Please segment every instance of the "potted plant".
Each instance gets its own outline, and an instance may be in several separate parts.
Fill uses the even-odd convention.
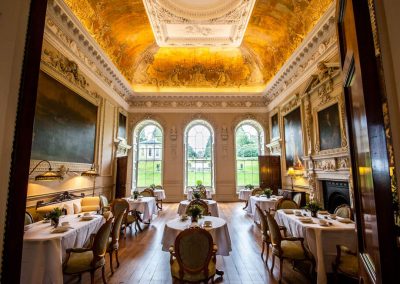
[[[57,207],[48,213],[46,219],[50,220],[51,221],[51,225],[55,227],[55,228],[57,227],[59,223],[59,219],[62,214],[62,210],[59,208]]]
[[[148,187],[151,188],[153,190],[154,190],[156,186],[154,185],[156,184],[152,184]]]
[[[318,211],[323,209],[317,201],[312,201],[308,202],[304,208],[307,210],[311,212],[311,216],[313,217],[317,217],[317,213]]]
[[[199,192],[195,192],[194,191],[193,196],[195,199],[200,199],[201,198],[201,194]]]
[[[136,200],[138,198],[139,194],[140,193],[136,190],[134,191],[133,192],[133,199]]]
[[[264,191],[264,195],[265,194],[267,198],[270,198],[273,192],[270,188],[266,188]]]
[[[200,214],[202,213],[202,209],[201,207],[197,205],[195,205],[191,206],[188,210],[188,214],[189,213],[191,217],[191,221],[193,222],[197,222]]]
[[[253,190],[254,189],[254,185],[251,184],[247,184],[245,187],[245,189],[249,190]]]
[[[197,180],[196,183],[196,188],[199,189],[203,187],[204,187],[201,180]]]

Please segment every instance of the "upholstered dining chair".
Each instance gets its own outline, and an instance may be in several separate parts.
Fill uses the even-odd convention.
[[[149,188],[147,188],[140,192],[140,196],[141,195],[144,197],[154,197],[154,193],[153,189]]]
[[[94,284],[94,274],[97,269],[102,268],[102,275],[103,283],[106,283],[105,272],[105,257],[106,251],[111,229],[112,222],[112,218],[100,227],[97,233],[94,237],[91,247],[87,248],[71,248],[66,250],[66,259],[63,265],[63,273],[69,275],[79,275],[81,278],[81,274],[86,272],[90,272],[91,278],[91,283]]]
[[[170,254],[171,276],[172,274],[173,279],[177,280],[181,283],[188,282],[197,282],[195,283],[203,282],[208,283],[210,279],[214,284],[214,277],[216,273],[216,258],[217,246],[213,242],[212,236],[207,230],[196,227],[189,228],[179,233],[175,240],[174,245],[169,248]]]
[[[212,214],[209,211],[208,205],[204,200],[198,199],[193,199],[189,204],[186,209],[186,214],[189,214],[190,208],[193,206],[197,205],[202,208],[202,215],[205,216],[209,216]]]
[[[334,277],[335,283],[339,283],[338,279],[338,275],[343,275],[348,278],[358,281],[359,269],[359,264],[357,254],[356,252],[351,252],[347,247],[340,245],[336,245],[337,253],[335,261],[332,266],[334,273]]]
[[[25,212],[25,218],[24,225],[28,225],[34,223],[33,217],[32,216],[29,212]]]
[[[266,255],[265,264],[268,268],[268,266],[269,248],[271,244],[271,240],[269,231],[268,227],[267,218],[266,216],[261,209],[258,204],[254,204],[256,205],[256,209],[259,216],[261,229],[262,237],[262,246],[261,257],[264,262],[264,256],[265,246],[267,250]],[[279,226],[279,229],[283,231],[284,236],[286,236],[286,228],[283,226]]]
[[[282,236],[278,225],[274,218],[270,213],[266,212],[267,219],[270,235],[272,247],[272,260],[271,273],[274,269],[275,257],[278,257],[280,260],[280,265],[279,282],[281,282],[282,277],[283,263],[284,259],[288,260],[294,263],[294,261],[309,261],[311,264],[311,272],[314,268],[314,262],[309,256],[304,246],[304,238],[296,237],[284,237]]]
[[[159,210],[162,210],[163,202],[163,200],[162,199],[158,199],[157,195],[156,197],[155,195],[156,199],[156,205]],[[156,190],[159,189],[157,190],[162,190],[163,188],[163,186],[161,185],[157,185],[153,188]]]
[[[111,207],[111,209],[113,216],[118,216],[121,212],[125,212],[123,221],[122,222],[123,227],[124,231],[124,238],[126,238],[126,228],[129,227],[132,233],[132,224],[135,224],[135,230],[137,233],[137,227],[141,230],[139,223],[139,213],[135,210],[129,210],[129,202],[124,199],[116,199],[112,202]]]
[[[251,193],[252,196],[254,196],[258,194],[260,195],[264,193],[264,190],[260,188],[254,188]]]
[[[276,204],[275,203],[275,207],[273,210],[271,207],[270,211],[269,209],[270,213],[274,213],[274,211],[276,211],[280,209],[299,209],[299,207],[296,202],[290,199],[284,198],[281,199],[280,198]]]
[[[345,204],[342,204],[335,208],[334,213],[338,216],[344,218],[349,218],[353,220],[353,216],[352,211],[349,205]]]
[[[112,273],[114,273],[113,264],[113,260],[112,258],[114,251],[116,256],[117,267],[119,267],[118,251],[119,247],[119,240],[122,223],[124,219],[125,212],[121,212],[114,220],[114,221],[110,237],[108,242],[107,249],[108,254],[109,252],[110,264],[110,268]]]
[[[193,190],[193,194],[196,193],[200,194],[200,198],[203,199],[207,199],[207,191],[205,187],[203,186],[194,188],[192,187]]]

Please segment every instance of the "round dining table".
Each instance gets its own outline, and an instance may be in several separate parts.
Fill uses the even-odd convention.
[[[241,189],[238,194],[239,201],[240,200],[245,201],[245,206],[243,207],[244,211],[248,206],[249,199],[251,195],[252,191],[253,190],[245,189]]]
[[[231,245],[231,241],[229,233],[227,224],[225,220],[221,218],[212,216],[205,216],[199,219],[198,226],[203,227],[204,220],[205,221],[212,221],[212,226],[208,228],[204,227],[204,228],[208,230],[212,236],[214,242],[218,248],[216,255],[229,256],[229,254],[232,250]],[[162,250],[168,252],[171,245],[174,245],[175,240],[179,233],[188,228],[192,225],[191,219],[189,218],[183,222],[180,218],[175,218],[165,224],[162,240]]]
[[[208,208],[210,213],[211,213],[211,216],[218,217],[219,217],[218,209],[218,205],[216,201],[212,200],[202,200],[208,204]],[[177,212],[179,215],[186,214],[186,210],[191,201],[187,200],[182,200],[184,201],[181,201],[178,208],[178,212]]]
[[[275,209],[276,203],[284,196],[272,196],[269,198],[265,197],[267,196],[250,196],[249,200],[249,204],[246,210],[249,215],[252,215],[254,222],[259,222],[260,220],[258,213],[256,210],[256,204],[257,204],[263,212],[265,210],[269,212],[271,209]]]

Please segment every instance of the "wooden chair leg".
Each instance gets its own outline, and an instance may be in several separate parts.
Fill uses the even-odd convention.
[[[120,265],[118,257],[118,248],[115,252],[116,256],[117,267],[121,266]]]
[[[261,254],[261,258],[264,262],[263,254],[264,255],[265,246],[265,242],[263,241],[262,241],[262,249]]]
[[[280,258],[280,268],[279,277],[279,281],[280,283],[282,278],[283,264],[283,258]]]
[[[92,270],[90,272],[91,280],[91,284],[92,284],[96,283],[94,281],[94,272],[96,271]]]
[[[272,261],[271,272],[273,272],[275,261],[275,256],[273,253],[272,257]]]
[[[102,269],[102,276],[103,284],[107,284],[107,283],[105,275],[105,267],[103,264]]]
[[[112,275],[114,273],[113,264],[112,256],[113,252],[113,250],[110,250],[109,254],[110,260],[110,268]]]
[[[269,251],[269,247],[270,247],[268,243],[266,244],[267,248],[266,257],[265,263],[268,269],[268,265]]]

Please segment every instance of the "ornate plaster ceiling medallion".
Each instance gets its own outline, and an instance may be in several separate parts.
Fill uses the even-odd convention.
[[[160,47],[187,46],[199,47],[200,46],[216,46],[239,47],[242,41],[256,0],[205,0],[201,1],[185,0],[143,0],[144,5],[157,43]]]

